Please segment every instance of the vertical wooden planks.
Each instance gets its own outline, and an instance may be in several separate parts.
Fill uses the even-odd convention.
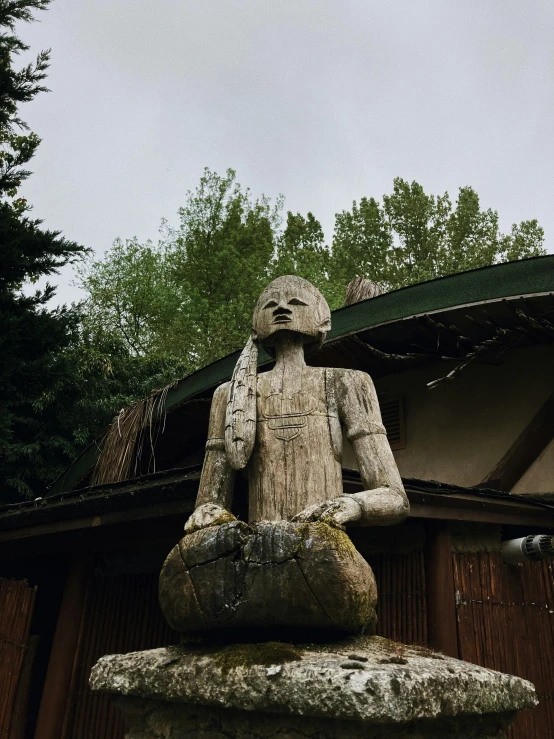
[[[178,637],[165,623],[158,604],[158,573],[146,574],[130,574],[107,577],[94,576],[89,579],[83,619],[70,690],[70,698],[62,739],[124,739],[125,728],[120,714],[112,705],[108,696],[93,693],[89,690],[88,681],[92,667],[100,657],[106,654],[143,650],[173,644],[178,641]]]
[[[14,700],[9,735],[9,739],[24,739],[28,716],[28,707],[31,685],[32,675],[37,648],[41,637],[34,635],[29,637],[18,681],[16,694]]]
[[[90,562],[90,554],[80,553],[75,555],[69,567],[50,655],[35,732],[35,739],[59,739],[67,707],[67,695],[71,679],[74,657],[79,635],[85,590],[86,575]]]
[[[0,692],[0,739],[8,739],[10,735],[10,730],[20,675],[29,641],[29,635],[36,594],[36,588],[30,588],[25,580],[19,581],[0,579],[0,684],[2,688]]]

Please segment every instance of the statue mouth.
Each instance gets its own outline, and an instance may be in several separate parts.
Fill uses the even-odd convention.
[[[274,324],[278,324],[283,323],[292,322],[292,320],[289,316],[285,315],[279,315],[271,322]]]

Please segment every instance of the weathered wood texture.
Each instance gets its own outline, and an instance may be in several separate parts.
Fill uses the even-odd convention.
[[[460,658],[468,661],[530,680],[536,687],[539,704],[532,712],[521,712],[509,734],[510,739],[546,739],[554,736],[554,663],[552,659],[554,652],[554,564],[550,561],[529,563],[520,568],[503,564],[500,553],[453,554],[455,587],[458,592],[458,604],[457,608],[460,650]]]
[[[0,583],[0,739],[9,739],[19,680],[24,662],[25,653],[28,647],[30,627],[35,604],[36,588],[28,587],[27,581],[15,581],[1,578]]]
[[[306,347],[317,347],[330,326],[330,312],[325,299],[309,282],[293,276],[285,276],[273,281],[260,296],[253,317],[253,334],[237,363],[232,382],[221,386],[214,395],[205,458],[196,506],[216,505],[229,510],[233,489],[232,470],[246,468],[249,485],[249,521],[289,520],[298,515],[302,521],[324,520],[329,515],[335,523],[361,520],[382,525],[399,522],[408,514],[409,506],[381,418],[377,397],[371,377],[357,370],[308,367],[304,355]],[[341,462],[343,433],[349,439],[356,457],[365,490],[348,498],[343,495]],[[275,354],[275,366],[270,371],[257,375],[253,356],[258,342]],[[202,511],[197,527],[208,525],[206,517]]]
[[[322,523],[297,524],[285,521],[250,524],[235,521],[197,531],[182,538],[166,560],[160,578],[160,604],[170,626],[179,632],[197,632],[243,628],[257,629],[266,638],[274,637],[276,629],[290,628],[307,629],[313,635],[319,630],[359,633],[365,631],[373,632],[375,623],[376,583],[371,569],[344,532]]]
[[[85,603],[66,706],[61,739],[124,739],[125,729],[120,713],[111,705],[108,696],[91,693],[88,684],[91,668],[100,657],[106,654],[133,651],[175,644],[179,638],[166,624],[159,608],[158,601],[157,574],[121,575],[113,577],[90,577],[87,583]]]
[[[318,348],[330,326],[330,310],[322,294],[307,281],[290,275],[275,279],[262,293],[254,310],[252,335],[237,362],[231,383],[222,384],[213,395],[206,452],[195,510],[185,527],[186,536],[168,558],[161,576],[161,604],[171,626],[185,632],[227,627],[333,628],[359,634],[375,606],[374,580],[370,570],[346,537],[340,547],[354,553],[342,556],[317,537],[296,541],[301,529],[292,527],[289,522],[338,526],[358,521],[371,525],[391,525],[401,522],[409,514],[408,502],[382,420],[375,388],[369,375],[355,370],[307,367],[304,349]],[[238,542],[246,530],[238,524],[228,524],[234,489],[234,471],[245,468],[248,479],[248,519],[256,527],[253,539]],[[345,495],[342,482],[343,433],[349,441],[358,464],[363,490]],[[275,367],[258,376],[256,357],[259,343],[275,354]],[[266,553],[268,568],[254,562],[246,551],[256,540],[255,548]],[[325,582],[316,576],[327,558],[331,566]],[[200,533],[213,525],[221,527],[214,532]],[[309,548],[308,542],[314,540],[321,551]],[[266,522],[283,522],[283,527],[268,526]],[[218,593],[218,602],[209,602],[212,593]],[[193,551],[196,565],[189,563]],[[236,539],[227,541],[230,532]]]

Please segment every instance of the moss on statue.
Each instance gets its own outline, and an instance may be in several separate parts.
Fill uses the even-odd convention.
[[[318,521],[312,523],[296,524],[297,530],[302,539],[302,543],[299,555],[305,547],[308,540],[313,537],[328,542],[329,548],[337,552],[341,557],[348,556],[354,558],[358,553],[349,536],[342,530],[323,521]]]
[[[372,570],[344,531],[322,522],[263,521],[250,524],[235,520],[216,526],[211,526],[184,537],[176,549],[179,558],[169,555],[160,578],[160,604],[173,629],[182,633],[219,632],[246,628],[264,631],[263,636],[273,639],[278,629],[303,630],[349,633],[373,633],[375,621],[376,585]],[[251,641],[259,641],[257,633]]]
[[[191,534],[195,532],[206,528],[210,528],[232,522],[237,520],[235,516],[232,513],[225,510],[222,510],[217,516],[213,516],[208,527],[201,525],[190,525],[187,529],[187,534]]]

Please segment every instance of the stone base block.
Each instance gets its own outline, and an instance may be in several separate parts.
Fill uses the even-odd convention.
[[[177,705],[159,701],[146,701],[135,698],[121,697],[114,702],[125,716],[129,729],[125,739],[462,739],[499,739],[500,732],[512,723],[515,713],[416,721],[407,724],[372,726],[359,721],[270,714],[257,711],[253,712],[181,704]]]
[[[113,693],[132,727],[127,739],[260,739],[300,739],[409,738],[488,739],[509,725],[519,710],[532,708],[537,702],[533,686],[525,680],[440,655],[424,648],[409,647],[378,637],[352,637],[335,643],[298,645],[275,642],[218,646],[198,643],[101,658],[91,672],[91,689]]]

